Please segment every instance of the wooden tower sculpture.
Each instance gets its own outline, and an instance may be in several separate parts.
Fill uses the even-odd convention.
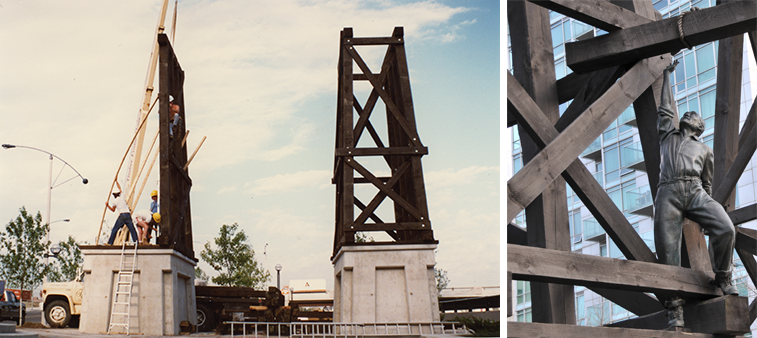
[[[507,73],[508,126],[518,125],[526,164],[507,184],[507,222],[511,222],[520,211],[526,210],[527,232],[512,224],[508,224],[507,265],[509,287],[512,279],[532,282],[532,314],[534,323],[508,323],[508,337],[548,337],[711,337],[746,333],[757,316],[757,302],[748,303],[747,297],[725,296],[708,283],[714,275],[702,232],[696,223],[685,221],[682,267],[657,264],[655,256],[578,157],[629,105],[633,103],[653,199],[659,179],[660,151],[656,123],[663,69],[672,62],[670,54],[691,46],[719,40],[714,140],[715,170],[712,198],[724,205],[737,229],[736,250],[753,283],[757,282],[757,233],[738,225],[757,218],[757,204],[734,210],[734,188],[757,147],[755,103],[751,107],[746,122],[739,132],[739,112],[744,32],[748,33],[753,53],[757,50],[757,1],[718,2],[716,6],[686,13],[683,17],[664,18],[652,8],[652,1],[508,1],[508,18],[511,37],[513,74]],[[628,260],[623,260],[571,253],[565,187],[566,181]],[[549,9],[605,30],[609,34],[565,44],[567,64],[575,72],[555,82]],[[574,285],[583,285],[640,317],[602,327],[575,326]],[[662,333],[667,324],[666,311],[658,299],[673,293],[686,297],[684,312],[687,333],[675,331]],[[558,105],[573,100],[561,117],[558,111]],[[508,291],[508,317],[512,313],[510,295]]]
[[[336,186],[336,222],[332,262],[335,268],[334,322],[373,323],[416,323],[439,322],[438,299],[434,280],[435,250],[438,242],[434,239],[428,211],[420,157],[429,152],[421,142],[416,128],[402,27],[396,27],[391,37],[371,38],[354,38],[351,27],[342,30],[338,66],[338,92],[336,142],[333,182]],[[373,73],[357,49],[365,46],[388,46],[379,73]],[[357,241],[356,232],[382,232],[388,235],[387,240]],[[360,103],[355,88],[365,84],[356,84],[355,81],[367,81],[371,88],[366,101]],[[386,107],[386,120],[370,119],[379,103]],[[369,186],[368,194],[376,193],[367,204],[359,198]],[[393,209],[378,209],[387,198],[393,202]],[[353,74],[353,63],[358,65],[360,72]],[[376,168],[387,173],[380,177]],[[361,143],[361,136],[367,140]]]
[[[187,152],[185,139],[186,131],[183,88],[184,74],[167,36],[160,33],[158,40],[160,47],[159,79],[160,91],[159,121],[160,135],[160,189],[159,198],[161,205],[161,231],[158,240],[158,245],[171,247],[189,258],[194,259],[190,205],[190,192],[192,181],[188,173]],[[181,122],[176,127],[173,136],[169,132],[171,122],[169,102],[169,95],[174,97],[175,102],[180,106],[179,116]]]
[[[354,38],[351,28],[345,28],[341,33],[341,45],[338,66],[338,85],[337,130],[333,182],[336,186],[336,226],[333,252],[334,256],[343,245],[355,245],[355,233],[381,231],[389,235],[393,243],[412,244],[416,243],[435,244],[428,213],[421,161],[421,157],[429,152],[421,142],[416,127],[404,44],[403,27],[396,27],[391,37],[375,38]],[[368,45],[387,45],[387,50],[379,73],[373,73],[355,47]],[[388,136],[383,139],[370,119],[379,98],[386,108],[386,129]],[[364,158],[382,156],[386,164],[382,169],[390,171],[389,177],[377,177],[360,160]],[[355,184],[370,184],[378,190],[377,194],[366,204],[355,196]],[[378,207],[387,198],[394,203],[394,221],[387,222],[375,214]],[[353,91],[355,81],[367,81],[372,87],[369,96],[362,106]],[[367,132],[375,145],[367,147],[358,147],[361,137],[365,138]],[[353,63],[357,64],[361,73],[353,73]],[[388,244],[385,240],[367,244]],[[355,207],[359,208],[360,212],[355,218]]]

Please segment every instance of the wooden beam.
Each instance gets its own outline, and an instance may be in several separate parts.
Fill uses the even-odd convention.
[[[652,262],[656,261],[656,257],[646,245],[604,190],[596,181],[580,160],[575,159],[568,167],[564,176],[566,180],[621,250],[628,259]],[[560,135],[555,128],[551,126],[546,118],[538,109],[535,104],[527,95],[518,82],[508,72],[507,77],[508,102],[512,107],[514,113],[519,119],[519,123],[535,142],[542,147],[547,144],[554,144],[554,140]],[[521,111],[537,111],[533,113],[522,114]]]
[[[744,313],[748,312],[748,298],[732,295],[727,295],[691,304],[684,304],[684,327],[692,332],[728,335],[744,334],[750,332],[750,323]],[[649,315],[630,319],[610,324],[606,326],[644,329],[663,330],[667,328],[667,309]]]
[[[728,212],[729,217],[734,225],[738,225],[757,219],[757,204],[753,204],[748,206]]]
[[[533,337],[544,338],[548,337],[571,338],[602,337],[645,338],[722,338],[722,336],[714,334],[694,333],[679,331],[672,331],[650,330],[626,328],[600,327],[581,326],[560,324],[528,323],[524,322],[507,322],[507,337]],[[743,336],[731,337],[736,338]]]
[[[510,244],[523,245],[527,245],[527,231],[519,227],[512,223],[509,223],[507,227],[507,243]]]
[[[739,147],[742,147],[748,140],[749,133],[752,129],[755,124],[757,124],[757,98],[753,102],[749,112],[739,134]]]
[[[582,1],[564,0],[556,0],[544,1],[528,0],[538,5],[580,21],[587,24],[604,30],[609,32],[640,25],[651,22],[652,21],[633,12],[613,4],[605,0],[586,0]]]
[[[638,316],[641,316],[664,310],[662,303],[657,299],[645,293],[605,288],[593,287],[587,287],[592,291]]]
[[[757,285],[757,260],[755,260],[755,256],[743,250],[736,248],[735,250],[745,268],[746,271],[752,281],[753,285]]]
[[[540,109],[546,115],[553,125],[559,118],[559,108],[553,63],[553,52],[551,48],[543,48],[552,45],[549,14],[546,9],[524,1],[508,2],[508,19],[511,35],[513,63],[513,74]],[[559,178],[544,188],[541,194],[535,197],[526,210],[528,245],[567,251],[571,251],[570,234],[565,181]],[[572,286],[542,283],[532,283],[532,321],[575,324],[575,299]],[[526,133],[519,129],[524,163],[529,163],[536,155],[539,149]]]
[[[714,279],[714,274],[711,263],[706,241],[700,227],[697,223],[685,218],[682,228],[683,236],[684,240],[682,244],[682,266],[701,271]]]
[[[514,280],[539,281],[596,287],[613,288],[623,290],[661,293],[666,294],[675,293],[682,296],[700,299],[712,298],[723,294],[710,283],[710,279],[707,274],[693,269],[661,264],[615,259],[560,251],[507,244],[507,271],[512,272]]]
[[[611,66],[624,64],[666,53],[675,53],[681,49],[686,48],[680,40],[678,29],[678,16],[671,18],[653,22],[608,33],[608,34],[585,40],[565,44],[567,65],[575,72],[587,72]],[[693,46],[752,31],[757,23],[757,3],[750,1],[739,1],[704,9],[686,14],[683,21],[683,29],[686,41]]]
[[[660,166],[660,158],[659,135],[657,128],[657,112],[659,105],[663,79],[660,75],[650,87],[646,90],[633,102],[633,106],[636,117],[636,123],[644,157],[646,170],[649,183],[652,200],[655,200],[659,178]],[[653,7],[651,1],[641,0],[610,0],[615,4],[626,9],[653,21],[661,20],[662,16]],[[676,105],[673,105],[674,113]],[[675,118],[677,121],[677,114]]]
[[[752,49],[753,55],[756,59],[757,57],[757,30],[753,30],[749,32],[748,31],[748,35]]]
[[[753,255],[757,255],[757,230],[749,229],[748,228],[736,227],[737,232],[736,237],[736,242],[735,247],[749,253]]]
[[[586,73],[582,74],[576,73],[571,73],[558,80],[556,86],[557,86],[558,102],[561,104],[571,100],[575,97],[592,75],[592,73]],[[514,117],[511,118],[515,121]]]
[[[583,85],[573,99],[573,101],[566,109],[555,125],[558,132],[561,132],[574,121],[589,107],[598,99],[625,73],[626,69],[619,66],[617,67],[611,67],[589,73],[582,74],[591,76]]]
[[[512,274],[508,272],[507,275],[507,282],[506,286],[507,292],[506,290],[507,298],[507,317],[509,317],[513,315],[512,306],[513,305],[512,298]]]
[[[738,146],[741,93],[743,50],[743,34],[721,39],[718,44],[717,78],[714,125],[713,149],[714,157],[714,174],[712,184],[712,193],[718,192],[726,196],[717,196],[713,194],[713,198],[724,206],[726,211],[734,210],[735,206],[735,193],[732,187],[728,190],[729,180],[735,188],[734,178],[726,176],[730,169],[739,150]],[[718,7],[727,6],[734,2],[720,4],[725,1],[718,0]],[[736,182],[741,175],[743,167],[738,173],[734,173]]]
[[[744,145],[738,149],[738,152],[730,167],[717,186],[713,185],[713,199],[721,204],[725,204],[733,192],[735,187],[749,162],[757,149],[757,125],[754,125]],[[717,171],[715,177],[719,176]]]
[[[626,73],[599,99],[593,104],[563,132],[512,178],[508,182],[508,188],[507,223],[513,220],[516,215],[535,199],[545,188],[573,162],[583,150],[587,147],[645,90],[659,77],[666,65],[670,63],[670,58],[649,58],[637,64]],[[540,112],[531,110],[519,112],[522,114],[536,114]],[[508,100],[511,95],[517,95],[508,86]]]

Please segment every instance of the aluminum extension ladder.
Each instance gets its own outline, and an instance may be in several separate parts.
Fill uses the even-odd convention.
[[[130,308],[133,277],[136,264],[137,250],[138,243],[134,242],[129,243],[135,245],[131,254],[127,252],[127,241],[124,241],[122,245],[121,258],[116,287],[114,291],[111,312],[110,321],[108,329],[108,334],[112,333],[112,328],[120,326],[125,328],[127,336],[129,333]]]

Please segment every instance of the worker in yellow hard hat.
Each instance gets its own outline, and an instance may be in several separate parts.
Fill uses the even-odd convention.
[[[153,213],[158,213],[159,211],[158,196],[158,192],[157,190],[153,190],[150,195],[152,200],[151,204],[150,205],[150,212]]]
[[[137,226],[139,230],[139,238],[140,242],[145,243],[149,243],[149,239],[151,238],[151,232],[155,226],[159,225],[161,217],[159,213],[151,213],[146,210],[134,212],[134,222]]]

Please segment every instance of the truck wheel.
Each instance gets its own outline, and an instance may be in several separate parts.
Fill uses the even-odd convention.
[[[48,306],[45,307],[45,318],[49,325],[53,328],[61,328],[66,327],[69,323],[71,319],[72,315],[71,315],[68,303],[60,300],[52,301]]]
[[[210,331],[214,328],[213,321],[214,323],[213,313],[205,306],[197,303],[197,325],[198,331],[202,332],[206,332]]]

